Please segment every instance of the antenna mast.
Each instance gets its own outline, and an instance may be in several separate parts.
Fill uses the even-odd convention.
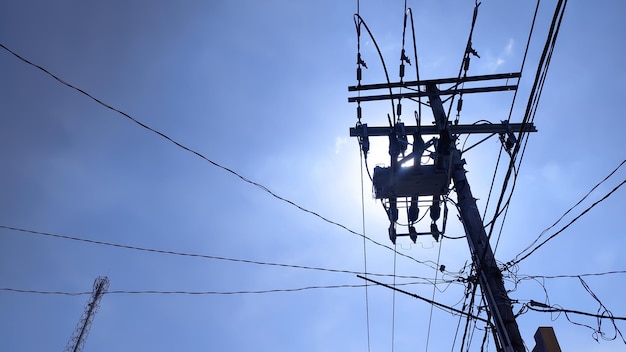
[[[95,280],[91,297],[87,303],[83,314],[81,317],[71,338],[64,350],[64,352],[74,352],[83,351],[84,345],[95,315],[99,308],[99,304],[102,297],[105,294],[109,287],[109,279],[105,276],[100,276]]]

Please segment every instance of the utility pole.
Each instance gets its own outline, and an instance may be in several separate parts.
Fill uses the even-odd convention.
[[[95,280],[91,297],[87,303],[84,312],[79,321],[74,331],[70,340],[64,350],[64,352],[74,352],[83,351],[84,345],[92,323],[96,313],[97,313],[102,296],[105,294],[109,287],[109,279],[105,276],[101,276]]]
[[[376,89],[388,89],[390,94],[350,97],[349,102],[360,103],[366,101],[396,99],[408,98],[427,96],[435,119],[435,126],[406,126],[402,123],[390,121],[390,127],[370,127],[359,122],[356,127],[350,129],[350,135],[358,138],[361,146],[369,146],[369,137],[388,136],[390,143],[391,166],[386,168],[375,167],[373,181],[375,197],[387,203],[385,207],[390,221],[389,236],[394,245],[398,236],[409,236],[414,243],[418,235],[432,235],[437,241],[440,233],[436,223],[439,217],[441,197],[447,193],[451,181],[457,194],[460,217],[463,224],[480,287],[488,307],[489,314],[493,320],[498,349],[505,352],[524,352],[525,348],[500,271],[498,267],[467,179],[465,175],[464,161],[455,143],[459,134],[472,133],[500,134],[502,140],[510,145],[516,143],[514,132],[537,132],[533,124],[510,124],[504,120],[501,124],[491,124],[484,126],[450,124],[444,110],[441,95],[517,90],[517,84],[459,89],[460,83],[520,78],[520,73],[503,74],[421,81],[351,86],[348,91],[362,91]],[[412,225],[417,217],[410,208],[419,202],[420,197],[429,199],[432,223],[430,232],[417,233]],[[407,215],[410,226],[408,233],[396,233],[398,216],[399,198],[406,198]],[[412,133],[414,150],[407,156],[395,146],[400,140],[406,142]],[[421,161],[425,148],[415,148],[416,144],[435,149],[428,155],[431,162],[422,165]],[[390,88],[413,87],[406,93],[392,93]],[[437,86],[446,83],[454,85],[441,93]],[[429,142],[423,144],[423,136],[434,135]],[[408,161],[412,161],[412,165],[401,166]]]
[[[457,148],[451,142],[451,149],[452,167],[449,171],[454,184],[454,188],[457,194],[461,220],[464,228],[478,276],[480,286],[494,321],[497,333],[500,338],[500,343],[506,351],[524,352],[525,348],[516,322],[511,303],[505,288],[501,273],[498,267],[481,219],[476,203],[465,175],[464,163]],[[431,84],[426,86],[432,110],[438,125],[447,124],[447,118],[436,86]],[[439,133],[448,133],[447,140],[453,140],[446,128]]]

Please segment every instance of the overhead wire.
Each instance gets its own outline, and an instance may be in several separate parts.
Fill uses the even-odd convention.
[[[391,82],[384,58],[376,40],[366,23],[363,19],[359,14],[355,14],[354,19],[355,25],[357,28],[358,33],[360,33],[360,25],[363,25],[370,37],[378,53],[386,78],[387,82],[389,86],[389,90],[390,96],[392,93]],[[390,127],[394,126],[396,119],[396,115],[394,99],[391,97],[391,103],[393,119],[393,124],[390,120]]]
[[[106,295],[118,295],[122,294],[141,295],[194,295],[198,296],[209,295],[233,295],[256,294],[281,293],[295,292],[311,290],[326,289],[361,288],[365,286],[364,284],[343,284],[341,285],[320,285],[279,289],[255,290],[227,291],[199,291],[177,290],[173,291],[159,290],[111,290],[104,293]],[[5,287],[0,287],[0,291],[18,293],[49,295],[74,296],[91,295],[91,291],[76,292],[60,291],[52,291],[34,290]],[[411,285],[417,283],[401,283],[400,285]]]
[[[533,279],[537,278],[546,279],[572,278],[588,277],[595,276],[602,276],[618,274],[626,274],[626,270],[616,270],[612,271],[609,271],[597,273],[586,273],[573,275],[573,274],[549,275],[523,275],[519,278],[526,279]]]
[[[480,320],[489,324],[490,322],[480,317],[476,316],[471,316],[471,314],[462,311],[450,306],[445,305],[441,303],[427,299],[416,294],[411,293],[393,286],[376,281],[370,278],[366,278],[360,275],[357,275],[359,278],[375,283],[379,285],[393,290],[418,299],[426,302],[433,305],[442,310],[452,314],[458,314],[463,316],[467,316],[469,315],[474,319]]]
[[[420,90],[421,80],[420,82],[419,66],[417,46],[416,41],[415,30],[415,26],[412,9],[410,8],[405,9],[405,13],[408,12],[411,23],[412,33],[412,38],[414,55],[414,59],[416,75],[417,89]],[[421,112],[422,107],[421,94],[419,94],[417,101],[418,105],[417,116],[421,120],[422,110]]]
[[[551,60],[552,55],[565,11],[567,0],[559,0],[556,6],[544,48],[538,64],[537,70],[521,126],[526,126],[534,121],[541,95]],[[507,190],[509,181],[517,160],[517,170],[519,171],[527,145],[528,137],[528,133],[522,128],[518,134],[517,140],[518,140],[512,152],[511,157],[498,202],[494,213],[498,214]],[[488,240],[490,240],[495,226],[495,221],[493,221],[488,232]],[[515,179],[512,184],[510,194],[512,195],[516,185]],[[521,148],[522,150],[518,161],[517,157]]]
[[[464,52],[463,59],[460,66],[456,85],[455,83],[455,87],[457,87],[461,81],[463,85],[464,83],[461,79],[464,68],[465,68],[465,77],[467,74],[467,70],[469,67],[470,54],[474,54],[474,55],[479,57],[477,52],[472,48],[472,39],[474,30],[476,23],[478,13],[478,9],[481,3],[475,0],[475,3],[473,12],[472,21],[468,38]],[[448,120],[451,113],[454,102],[456,96],[456,92],[447,99],[450,99],[450,103],[447,114]],[[455,124],[458,124],[459,116],[457,115],[455,122]],[[463,104],[460,102],[459,107]],[[462,96],[460,99],[462,100]]]
[[[478,279],[475,279],[471,286],[472,287],[470,295],[470,300],[469,304],[467,308],[469,314],[472,314],[474,308],[474,304],[476,296],[476,292],[478,288],[479,284],[478,283]],[[468,337],[468,332],[470,327],[471,321],[470,315],[467,315],[466,318],[464,330],[463,335],[461,340],[461,344],[460,351],[462,351],[464,347]],[[475,269],[476,275],[478,275],[478,269]]]
[[[233,170],[210,159],[201,153],[186,146],[180,142],[136,119],[130,115],[106,103],[82,89],[77,87],[54,74],[45,68],[30,61],[0,42],[0,47],[14,56],[23,62],[40,70],[62,84],[74,90],[91,99],[97,103],[125,117],[141,127],[165,139],[180,148],[197,156],[216,167],[221,169],[235,176],[245,182],[255,186],[275,198],[297,208],[302,211],[310,214],[328,223],[343,229],[355,235],[360,236],[373,243],[389,250],[394,250],[394,249],[353,230],[342,224],[331,220],[288,199],[278,195],[262,184],[251,180]],[[416,259],[403,253],[398,254],[419,263],[423,263]],[[374,38],[372,38],[373,41],[382,57]],[[363,25],[371,35],[364,21]]]
[[[524,52],[519,72],[523,73],[532,38],[537,17],[540,5],[540,0],[537,0],[530,28],[529,33]],[[488,207],[490,201],[495,180],[498,170],[504,146],[501,145],[500,147],[498,156],[489,192],[488,193],[483,219],[485,218]],[[512,100],[507,119],[507,122],[510,122],[513,112],[518,92],[517,88],[514,92]],[[495,221],[498,215],[497,209],[494,216],[492,222],[496,222]],[[496,242],[499,242],[500,236],[501,236],[502,226],[499,234]],[[515,184],[516,180],[514,178],[513,183]],[[497,249],[497,245],[494,251],[494,254]],[[510,178],[510,173],[506,176]],[[512,190],[510,195],[512,197]],[[502,191],[504,193],[504,187]],[[504,220],[501,222],[504,223]]]
[[[470,293],[472,289],[471,287],[472,285],[472,281],[468,280],[468,285],[465,286],[465,291],[462,308],[462,311],[466,311],[464,310],[469,307],[468,306],[467,302],[470,297]],[[454,351],[459,333],[460,327],[464,316],[463,315],[459,315],[459,319],[458,319],[454,337],[452,344],[451,351]],[[462,351],[463,347],[462,345],[460,349]],[[462,341],[464,341],[465,337],[464,336]],[[473,294],[472,296],[472,301],[473,299]],[[470,303],[470,307],[472,303]]]
[[[426,343],[426,349],[424,350],[428,351],[431,329],[432,327],[433,309],[434,308],[431,304],[431,308],[429,314],[429,319],[427,332]],[[439,242],[439,248],[437,258],[437,266],[439,266],[442,247],[443,239]],[[433,285],[432,295],[431,300],[434,301],[435,299],[436,289],[437,289],[436,285]],[[435,278],[439,277],[438,276],[439,270],[435,270]]]
[[[359,143],[360,167],[361,195],[362,225],[362,231],[365,236],[366,234],[365,210],[363,166],[364,162],[370,181],[372,178],[367,163],[367,154],[369,147],[365,148],[362,144],[362,139],[358,139]],[[366,322],[366,328],[368,352],[371,350],[371,338],[369,312],[369,296],[368,283],[366,280],[365,287],[365,300]],[[361,45],[360,40],[360,23],[357,27],[357,77],[358,85],[361,85],[362,71],[361,66],[366,64],[362,60],[360,48]],[[363,244],[364,272],[367,273],[367,248],[365,239],[364,237]],[[357,104],[357,126],[361,124],[362,113],[361,111],[360,100]],[[360,0],[357,0],[357,15],[360,16]],[[357,95],[360,97],[360,90]]]
[[[618,334],[626,345],[626,341],[616,324],[616,320],[626,320],[626,317],[615,317],[611,311],[604,305],[598,296],[594,293],[589,285],[585,282],[583,278],[579,276],[578,279],[583,287],[598,304],[599,306],[596,314],[561,308],[559,305],[551,305],[542,303],[532,300],[524,306],[528,309],[542,312],[557,313],[564,313],[568,321],[576,325],[582,326],[593,330],[592,336],[598,343],[598,336],[605,340],[611,341],[616,339]],[[596,319],[597,329],[587,324],[573,321],[567,313],[595,317]],[[612,323],[615,334],[611,337],[607,337],[602,328],[603,320],[607,319]],[[540,310],[533,307],[544,308]]]
[[[531,98],[533,101],[532,106],[525,115],[523,120],[522,125],[533,122],[538,108],[539,101],[541,97],[556,41],[564,15],[567,0],[558,2],[555,13],[544,52],[548,49],[544,64],[542,66],[543,58],[543,54],[536,76],[535,83],[539,82],[536,90],[534,85],[529,100],[529,106],[531,106]],[[514,151],[511,155],[511,162],[504,182],[508,181],[511,170],[516,168],[514,165],[517,153],[519,152],[520,145],[523,145],[517,166],[518,171],[521,166],[525,153],[529,137],[529,134],[521,129],[518,135],[518,139],[519,143],[515,145]],[[504,223],[508,214],[508,204],[513,194],[516,185],[517,177],[515,176],[513,180],[509,197],[505,206],[504,215],[503,219],[501,223],[496,244],[496,249],[503,229]],[[495,220],[490,229],[488,239],[490,239],[495,225]],[[504,185],[502,191],[502,197],[506,189],[506,185]],[[558,16],[558,20],[554,29],[553,25]],[[543,68],[540,75],[539,67]]]
[[[524,252],[529,249],[539,241],[543,235],[553,228],[562,220],[572,211],[590,196],[593,192],[610,178],[626,163],[626,158],[621,163],[606,176],[594,186],[580,199],[572,206],[567,210],[552,224],[541,232],[541,234],[531,243],[524,249],[520,253],[520,254]]]
[[[527,250],[526,249],[520,253],[512,260],[506,266],[516,265],[527,258],[531,255],[536,251],[565,230],[571,225],[578,220],[596,206],[605,200],[613,194],[622,186],[626,183],[626,180],[623,181],[602,197],[587,208],[565,225],[553,234],[537,245],[531,250],[527,253],[522,256],[523,252]]]
[[[626,317],[622,317],[608,316],[604,315],[585,312],[580,311],[561,308],[556,307],[552,307],[540,309],[530,305],[527,307],[532,310],[537,312],[541,312],[554,313],[554,312],[567,313],[583,315],[597,318],[604,319],[622,320],[626,321]]]
[[[361,199],[362,221],[362,231],[365,236],[366,232],[365,209],[364,192],[363,157],[363,152],[360,147],[360,170],[361,192]],[[367,335],[368,347],[369,352],[371,348],[370,333],[369,308],[369,302],[368,283],[366,280],[365,287],[365,298],[366,320]],[[363,247],[364,269],[364,276],[367,277],[367,248],[365,238],[363,240]]]
[[[500,212],[500,207],[504,198],[505,193],[507,188],[507,184],[511,176],[511,172],[515,169],[515,153],[511,157],[511,162],[502,188],[502,192],[496,208],[494,218],[490,223],[491,229],[490,227],[489,234],[487,240],[490,240],[495,222]],[[477,8],[479,4],[477,2],[474,11],[474,16],[472,26],[469,37],[464,59],[468,56],[468,52],[471,48],[471,36],[476,16]],[[502,151],[502,148],[501,148],[493,178],[492,183],[490,188],[488,202],[490,198],[494,185],[499,163]],[[466,322],[465,330],[462,342],[461,348],[462,350],[466,339],[470,321],[469,318]],[[535,20],[537,15],[537,11],[539,4],[537,5],[531,26],[531,32],[529,35],[528,43],[530,42],[530,38],[532,37],[532,30],[534,27]],[[473,302],[476,292],[477,286],[476,284],[471,295]],[[522,70],[525,62],[526,54],[528,51],[528,44],[527,46],[522,63]],[[510,196],[506,203],[506,210],[508,210],[508,203],[510,200],[513,191],[511,190]],[[449,117],[453,103],[451,101],[450,107],[448,113]],[[488,208],[488,203],[485,209],[485,215]],[[520,138],[517,140],[521,143],[522,139]],[[473,304],[470,302],[470,309]],[[519,144],[515,147],[519,149]],[[527,120],[525,119],[524,123],[527,123]],[[481,270],[481,268],[477,268],[477,270]],[[460,79],[460,72],[459,77]],[[458,116],[457,119],[458,122]]]
[[[534,117],[536,113],[539,99],[545,80],[555,42],[565,10],[565,5],[562,6],[562,0],[557,4],[542,56],[538,65],[537,72],[525,114],[522,123],[523,126],[534,121]],[[528,135],[522,128],[518,135],[518,141],[513,150],[498,202],[495,210],[493,219],[488,223],[489,229],[487,240],[489,242],[491,238],[497,218],[503,210],[506,217],[508,213],[508,206],[513,194],[515,188],[517,177],[517,173],[522,161],[525,152],[528,139]],[[501,210],[502,202],[505,196],[509,181],[513,173],[514,177],[508,199]],[[524,146],[516,169],[515,165],[516,157],[522,143]],[[504,219],[503,219],[498,236],[498,243],[503,229]],[[537,13],[538,5],[537,5],[531,27],[532,30]],[[528,36],[530,41],[531,35]],[[500,153],[503,151],[501,147]]]
[[[0,229],[4,229],[18,232],[31,234],[55,238],[75,241],[105,246],[127,249],[146,252],[194,258],[218,260],[251,264],[280,267],[320,271],[340,273],[351,274],[366,274],[362,272],[318,267],[259,261],[252,260],[209,255],[157,249],[121,244],[116,243],[90,239],[39,231],[32,230],[4,225],[0,225]],[[415,279],[419,277],[411,276],[399,276],[390,274],[368,273],[366,275],[377,276],[385,276],[389,277],[394,276],[400,278]]]
[[[396,285],[396,259],[397,257],[394,253],[393,262],[393,282],[392,286],[395,290],[392,290],[392,315],[391,338],[391,351],[393,352],[394,350],[395,338],[395,313],[396,289],[395,291]],[[394,242],[394,248],[397,246]],[[365,280],[368,281],[367,277]]]

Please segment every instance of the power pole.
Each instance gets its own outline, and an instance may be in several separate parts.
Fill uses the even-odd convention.
[[[457,88],[461,83],[520,78],[520,73],[503,74],[421,81],[351,86],[348,91],[362,91],[374,89],[389,89],[390,94],[351,97],[348,101],[360,103],[365,101],[397,99],[400,112],[400,99],[427,96],[435,119],[435,126],[406,126],[398,121],[390,121],[390,127],[370,127],[359,122],[356,127],[350,129],[350,135],[358,138],[361,146],[369,148],[369,137],[388,136],[390,143],[391,166],[386,168],[375,167],[373,181],[375,197],[387,203],[385,207],[390,221],[389,236],[394,245],[398,236],[409,236],[414,243],[418,235],[432,235],[437,241],[440,233],[436,223],[439,217],[441,197],[447,193],[451,180],[457,194],[461,220],[463,224],[481,289],[484,296],[497,338],[496,345],[499,350],[507,352],[524,352],[525,348],[500,271],[498,267],[467,179],[463,160],[455,142],[459,134],[470,133],[500,134],[510,144],[516,143],[513,132],[537,132],[533,124],[510,124],[506,122],[484,126],[451,124],[448,120],[440,96],[445,95],[516,90],[518,84],[462,89]],[[412,225],[417,219],[416,210],[410,209],[418,204],[420,196],[432,199],[430,213],[432,221],[430,232],[418,233]],[[408,233],[397,233],[396,228],[398,217],[399,198],[406,198],[407,215],[410,226]],[[425,149],[416,144],[436,149],[429,155],[431,163],[421,164],[421,159]],[[405,156],[406,145],[400,152],[397,145],[408,144],[408,137],[413,134],[413,152]],[[392,94],[390,88],[414,87],[406,93]],[[453,88],[440,92],[436,85],[451,83]],[[424,144],[422,136],[435,135],[430,141]],[[413,165],[401,166],[411,160]]]
[[[91,297],[87,303],[84,312],[79,321],[76,328],[73,333],[71,338],[64,350],[64,352],[74,352],[83,351],[84,345],[92,323],[96,313],[97,313],[102,296],[105,294],[109,287],[109,280],[106,276],[102,276],[95,279]]]
[[[525,348],[516,322],[511,303],[504,285],[501,273],[498,267],[480,216],[476,203],[465,175],[464,162],[461,158],[460,153],[452,142],[451,149],[452,167],[449,171],[457,194],[461,220],[463,224],[478,276],[480,286],[494,321],[497,333],[500,339],[500,345],[507,351],[524,352]],[[434,115],[438,125],[448,124],[439,94],[439,91],[435,85],[428,85],[426,88]],[[452,140],[448,130],[440,133],[448,133],[447,140]]]

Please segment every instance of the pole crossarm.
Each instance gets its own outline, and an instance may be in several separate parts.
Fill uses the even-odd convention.
[[[520,72],[515,72],[513,73],[494,74],[488,75],[472,76],[457,78],[458,77],[450,78],[437,79],[414,81],[408,81],[387,83],[359,85],[355,86],[349,86],[347,91],[359,91],[394,88],[403,88],[423,86],[431,84],[439,85],[440,84],[459,84],[467,82],[474,82],[490,80],[515,79],[522,77]]]
[[[417,87],[417,90],[402,93],[349,97],[348,102],[359,102],[406,98],[415,98],[429,95],[424,91],[419,88],[431,85],[454,84],[450,89],[443,90],[438,94],[442,95],[465,94],[475,93],[518,90],[518,81],[514,84],[507,84],[495,86],[481,87],[459,88],[459,84],[470,82],[477,82],[497,80],[519,79],[522,73],[516,72],[514,73],[495,74],[489,75],[473,76],[458,78],[450,78],[387,83],[349,86],[348,90],[352,92],[382,89],[401,88],[408,88]]]
[[[450,125],[448,128],[451,134],[491,134],[496,133],[498,134],[510,132],[537,132],[536,126],[531,123],[501,123],[499,124],[484,124],[462,125]],[[349,131],[351,137],[378,136],[388,136],[393,129],[389,127],[372,127],[361,125],[362,126],[352,127]],[[440,133],[437,126],[427,125],[429,126],[405,126],[407,134],[419,133],[423,135],[435,135]],[[365,127],[367,130],[365,133]]]
[[[347,102],[356,102],[375,101],[406,98],[407,99],[420,97],[429,95],[423,91],[418,91],[416,92],[399,93],[393,94],[388,94],[365,96],[349,97]],[[517,90],[518,85],[504,85],[500,86],[483,87],[467,88],[458,88],[445,90],[440,92],[440,95],[469,94],[474,93],[494,92],[503,91],[512,91]]]

